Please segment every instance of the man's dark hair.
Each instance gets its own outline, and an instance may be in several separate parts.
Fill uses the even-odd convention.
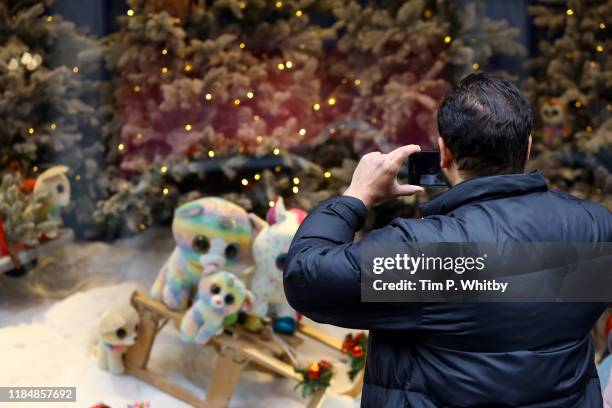
[[[516,85],[496,75],[488,73],[476,73],[466,77],[446,95],[439,108],[437,119],[440,135],[453,155],[459,170],[473,177],[517,173],[523,172],[528,148],[528,140],[532,127],[532,114],[530,106],[524,96]]]

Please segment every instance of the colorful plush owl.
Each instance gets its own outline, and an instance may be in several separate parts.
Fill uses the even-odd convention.
[[[570,129],[567,116],[567,105],[564,99],[551,97],[546,100],[540,107],[540,116],[543,124],[544,142],[547,146],[551,146],[556,143],[568,138],[570,134]]]
[[[254,232],[248,213],[240,207],[222,198],[208,197],[189,202],[176,209],[172,226],[176,247],[160,271],[151,291],[151,297],[162,301],[171,309],[180,309],[186,307],[202,276],[213,272],[240,259],[248,259]]]
[[[252,304],[253,296],[246,288],[245,284],[237,277],[228,272],[221,271],[210,275],[202,277],[198,286],[198,294],[197,299],[183,317],[180,325],[181,336],[184,341],[206,344],[214,336],[222,333],[224,319],[228,316],[235,314],[240,310],[248,311]]]
[[[282,273],[290,244],[300,224],[307,214],[303,211],[298,209],[286,210],[282,198],[278,198],[274,206],[269,212],[266,218],[269,224],[264,226],[254,240],[252,253],[256,264],[251,283],[251,289],[255,297],[255,301],[252,314],[261,318],[265,317],[272,312],[276,318],[273,326],[276,332],[291,334],[296,331],[296,313],[288,303],[284,294]]]

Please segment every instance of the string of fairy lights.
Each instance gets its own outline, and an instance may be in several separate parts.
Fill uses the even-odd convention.
[[[290,60],[281,61],[276,64],[276,68],[280,71],[290,70],[294,67],[294,63]],[[291,190],[295,194],[299,194],[299,185],[300,181],[298,177],[292,177],[293,186]],[[335,106],[337,101],[334,95],[328,97],[327,102],[328,106]],[[314,102],[312,106],[313,111],[317,112],[322,109],[322,102]],[[209,102],[213,100],[213,95],[210,91],[204,94],[205,101]],[[323,172],[323,179],[330,179],[332,175],[331,171],[327,170]],[[245,187],[249,186],[249,179],[243,177],[240,181],[241,185]],[[298,134],[302,137],[306,136],[307,128],[300,128]],[[247,91],[245,96],[249,99],[253,99],[255,95],[253,91]],[[352,81],[357,88],[361,85],[361,81],[358,77]],[[261,174],[255,173],[252,178],[256,182],[261,180]],[[190,63],[186,63],[184,69],[187,73],[193,69]],[[279,148],[274,148],[271,153],[277,157],[281,152]],[[236,98],[232,101],[235,106],[241,105],[241,98]],[[238,45],[240,49],[246,49],[248,45],[244,42],[240,42]],[[294,12],[297,17],[301,17],[305,14],[299,9]],[[258,143],[262,143],[265,137],[260,135],[255,138]],[[194,128],[191,124],[187,124],[184,129],[189,132]],[[281,167],[277,165],[273,168],[275,173],[281,173]],[[443,41],[448,45],[451,41],[451,36],[446,36]],[[167,74],[170,70],[166,67],[161,67],[162,74]],[[169,194],[169,188],[163,188],[161,192],[165,195]],[[283,3],[279,1],[274,4],[278,8],[283,8]],[[163,56],[168,55],[168,50],[165,47],[161,52]],[[240,2],[240,8],[244,10],[246,7],[246,2]],[[168,169],[165,164],[162,168],[162,174],[167,173]],[[210,158],[215,157],[215,152],[211,150],[208,153]],[[133,10],[128,10],[128,16],[134,16]],[[347,84],[348,80],[344,77],[341,84]],[[274,205],[274,201],[269,201],[270,208]],[[335,128],[330,129],[331,134],[335,134]],[[259,120],[259,116],[255,115],[255,121]],[[303,44],[300,44],[301,48],[303,48]]]
[[[605,45],[599,41],[595,46],[595,51],[602,54],[605,50]],[[565,12],[568,18],[572,18],[575,14],[574,10],[568,7]],[[600,65],[595,61],[589,61],[589,68],[596,70]],[[576,100],[574,103],[574,107],[578,109],[583,108],[583,102],[580,100]],[[602,21],[597,25],[600,30],[604,30],[607,28],[606,23]],[[564,57],[568,59],[573,59],[575,56],[573,52],[567,52]],[[585,129],[587,133],[591,133],[593,129],[591,125],[587,125]],[[612,104],[607,104],[607,111],[612,111]]]
[[[291,60],[278,62],[275,67],[280,71],[289,70],[295,67]],[[299,191],[299,178],[294,176],[292,190],[296,195]],[[321,111],[323,104],[320,102],[313,102],[312,107],[313,111],[317,112]],[[450,45],[453,40],[451,35],[446,35],[442,38],[443,44]],[[330,107],[336,105],[336,96],[328,96],[327,103]],[[597,43],[594,50],[600,53],[606,51],[603,43]],[[204,100],[208,102],[212,101],[214,97],[211,92],[204,93]],[[427,9],[423,11],[424,18],[430,18],[433,14],[431,10]],[[480,68],[480,64],[474,61],[470,67],[477,72]],[[184,68],[185,72],[189,72],[193,69],[191,63],[185,63]],[[253,99],[255,95],[254,91],[250,90],[246,92],[247,99]],[[569,8],[565,12],[569,19],[575,14],[573,9]],[[249,186],[249,179],[241,178],[241,185],[245,187]],[[361,79],[355,78],[352,83],[358,88],[361,84]],[[327,179],[332,177],[332,173],[328,170],[323,173],[323,177]],[[579,109],[583,106],[582,101],[578,100],[574,102],[574,106]],[[261,174],[255,173],[252,179],[256,182],[261,180]],[[234,106],[240,106],[241,102],[241,98],[235,98],[233,101]],[[284,5],[282,1],[278,1],[274,4],[276,8],[282,8]],[[247,2],[241,2],[239,6],[242,11],[247,8]],[[248,45],[244,42],[240,42],[238,45],[240,49],[246,49]],[[193,127],[191,124],[186,124],[184,129],[188,132],[192,131]],[[306,128],[299,129],[299,135],[303,137],[307,132]],[[299,9],[294,12],[297,17],[301,17],[305,14]],[[606,26],[605,22],[600,22],[598,26],[599,30],[604,30]],[[592,69],[597,68],[597,62],[591,60],[589,64]],[[261,134],[255,138],[258,143],[262,143],[264,138]],[[274,148],[272,152],[275,156],[280,154],[280,148]],[[210,158],[215,158],[215,152],[211,149],[208,153]],[[162,67],[162,74],[167,74],[169,70],[167,67]],[[134,11],[130,9],[126,14],[130,17],[134,15]],[[162,166],[162,173],[167,173],[167,165]],[[274,170],[277,173],[281,171],[280,166],[275,166]],[[164,196],[168,194],[169,190],[166,188],[162,189]],[[163,48],[162,55],[168,55],[168,50]],[[592,132],[592,126],[586,126],[587,132]],[[349,81],[344,77],[341,82],[345,84]],[[371,118],[371,123],[376,123],[376,118]],[[336,132],[333,127],[329,133]],[[136,85],[134,89],[140,89],[140,86]],[[423,93],[427,89],[418,89]],[[270,206],[274,205],[274,201],[270,201]],[[608,105],[608,110],[612,110],[610,105]],[[256,120],[260,119],[256,115]]]
[[[294,69],[295,64],[290,60],[276,62],[276,68],[281,71]],[[210,90],[203,94],[203,100],[210,103],[214,101],[214,95]],[[595,52],[600,53],[605,53],[605,44],[598,41],[595,45]],[[325,104],[317,101],[312,104],[312,110],[319,113]],[[294,177],[292,190],[296,195],[299,191],[299,178]],[[327,105],[333,107],[337,102],[336,97],[332,95],[327,98]],[[446,35],[442,38],[443,44],[450,45],[453,40],[452,35]],[[182,69],[186,72],[191,72],[193,68],[192,62],[185,62]],[[247,90],[244,96],[251,101],[256,95],[254,90]],[[32,126],[28,126],[27,131],[28,136],[35,136],[37,130]],[[121,153],[126,152],[126,144],[122,142],[117,145],[117,150]],[[568,19],[575,16],[575,11],[568,7],[565,11]],[[433,12],[427,8],[423,13],[425,18],[432,18]],[[160,69],[163,76],[170,73],[170,67],[164,66]],[[188,123],[183,126],[186,133],[194,130],[192,124]],[[600,65],[595,61],[589,61],[589,67],[596,70]],[[307,15],[299,9],[294,11],[295,17],[303,17]],[[133,86],[134,93],[139,93],[143,90],[141,85],[137,84]],[[134,17],[137,13],[132,9],[128,9],[125,14],[129,17]],[[237,108],[242,102],[241,98],[235,97],[232,102]],[[576,100],[573,105],[578,109],[582,108],[584,103],[580,100]],[[605,22],[601,21],[596,28],[604,31],[607,27]],[[285,7],[283,1],[276,1],[274,7],[278,9]],[[303,138],[307,133],[307,128],[300,128],[298,134]],[[328,170],[323,172],[323,177],[327,179],[332,178],[332,173]],[[471,68],[475,71],[479,70],[481,65],[477,62],[473,62]],[[55,131],[58,127],[54,121],[48,125],[51,131]],[[359,87],[362,79],[356,78],[352,80],[355,87]],[[207,154],[210,159],[214,159],[216,155],[214,150],[209,150]],[[165,175],[169,170],[167,165],[162,165],[160,172]],[[253,175],[254,182],[261,181],[261,174],[257,173]],[[272,149],[272,154],[276,156],[281,154],[279,147]],[[249,185],[249,179],[243,178],[240,183],[245,187]],[[54,17],[50,15],[43,18],[49,23],[54,22]],[[247,49],[247,44],[243,41],[238,44],[239,49]],[[80,70],[79,66],[73,66],[71,70],[75,74],[79,74]],[[264,140],[264,135],[258,135],[255,140],[261,144]],[[244,1],[239,4],[240,9],[244,10],[249,5]],[[162,187],[162,195],[168,195],[170,191],[167,187]],[[160,51],[163,57],[170,53],[166,47]],[[280,173],[280,166],[274,166],[274,173]],[[81,175],[77,173],[74,177],[76,181],[81,181]],[[573,53],[567,53],[566,58],[570,59],[575,57]],[[592,125],[586,127],[586,132],[592,132]],[[38,172],[38,166],[32,166],[33,173]],[[607,104],[607,110],[612,112],[612,104]],[[137,133],[136,138],[139,139],[143,137],[141,133]],[[349,79],[343,78],[342,83],[347,84]],[[335,129],[331,128],[328,133],[335,134]],[[376,124],[376,118],[372,118],[371,122]],[[259,116],[255,115],[254,119],[259,121]],[[273,206],[274,202],[270,200],[270,206]],[[22,60],[29,60],[26,55]],[[304,44],[300,44],[300,48],[304,48]]]
[[[296,67],[292,60],[284,60],[276,63],[276,68],[280,71],[290,70]],[[300,181],[299,177],[293,177],[292,180],[293,185],[291,189],[294,194],[298,194]],[[205,102],[212,102],[214,99],[214,94],[210,91],[204,93],[203,98]],[[328,106],[335,106],[337,101],[334,95],[327,97],[327,102]],[[244,96],[250,100],[255,99],[255,94],[254,90],[247,90]],[[185,62],[183,68],[184,72],[191,72],[194,66],[189,62]],[[312,106],[313,111],[320,111],[322,107],[322,103],[316,101]],[[242,178],[239,183],[246,188],[252,182],[247,178]],[[163,65],[160,69],[162,75],[166,75],[170,73],[170,68]],[[194,126],[189,123],[184,125],[184,131],[189,132],[194,131]],[[333,173],[329,170],[325,170],[323,173],[323,179],[330,179]],[[307,133],[307,128],[299,128],[298,133],[299,137],[304,137]],[[162,165],[160,169],[160,174],[167,174],[169,170],[168,165]],[[260,173],[256,173],[252,176],[253,182],[259,182],[262,178]],[[233,99],[232,104],[236,107],[241,105],[242,101],[239,97]],[[282,153],[280,148],[276,147],[272,149],[273,156],[278,156]],[[126,145],[123,143],[119,143],[117,149],[121,152],[126,152]],[[169,195],[171,190],[167,187],[162,187],[161,191],[164,196]],[[133,86],[134,93],[139,93],[143,90],[139,84]],[[126,13],[128,17],[134,17],[136,13],[133,9],[129,9]],[[237,46],[243,50],[247,48],[247,44],[242,40]],[[300,17],[305,16],[304,12],[299,9],[295,11],[295,16]],[[214,150],[208,150],[208,157],[212,159],[216,156]],[[265,137],[259,134],[256,138],[257,143],[262,143]],[[277,1],[274,7],[279,8],[285,7],[282,1]],[[282,170],[281,166],[276,165],[273,169],[275,173],[280,173]],[[166,56],[170,53],[166,47],[161,50],[162,56]],[[356,87],[360,86],[361,80],[357,78],[352,81]],[[247,2],[240,2],[240,9],[243,10],[247,7]],[[269,204],[270,208],[274,206],[274,201],[270,200]],[[256,114],[253,119],[257,121],[261,118]],[[335,129],[332,129],[330,133],[335,133]],[[300,44],[300,48],[304,48],[303,44]]]

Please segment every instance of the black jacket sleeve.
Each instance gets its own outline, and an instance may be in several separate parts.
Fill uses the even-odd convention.
[[[360,275],[361,246],[364,241],[375,240],[390,242],[403,242],[410,239],[404,230],[392,225],[369,233],[362,241],[354,242],[355,234],[363,225],[367,214],[367,209],[361,201],[353,197],[339,196],[320,203],[303,222],[296,234],[290,248],[284,274],[284,288],[289,303],[298,311],[318,322],[356,329],[413,329],[419,325],[421,309],[417,303],[361,303]]]

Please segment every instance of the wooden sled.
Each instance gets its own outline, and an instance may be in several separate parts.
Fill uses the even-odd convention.
[[[277,375],[297,381],[301,381],[301,375],[296,373],[293,366],[287,363],[286,349],[278,342],[247,332],[238,325],[227,327],[224,333],[211,339],[209,344],[214,347],[219,355],[205,395],[199,396],[164,377],[146,369],[156,336],[166,323],[171,322],[179,327],[183,312],[170,310],[163,303],[156,301],[141,293],[135,291],[130,301],[140,316],[141,321],[136,344],[128,349],[125,358],[126,372],[195,407],[210,408],[227,407],[243,368],[249,363]],[[307,337],[314,338],[331,347],[336,347],[336,340],[307,326],[301,325],[301,333]],[[324,399],[326,388],[311,396],[306,406],[312,408],[319,407]],[[290,347],[295,347],[303,341],[299,336],[282,336]]]

